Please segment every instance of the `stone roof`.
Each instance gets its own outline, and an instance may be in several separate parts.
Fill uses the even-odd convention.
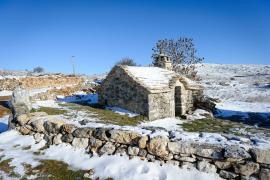
[[[196,86],[196,88],[200,88],[196,83],[185,77],[179,75],[172,71],[171,71],[157,67],[149,67],[129,66],[121,66],[125,71],[139,83],[146,88],[151,92],[158,92],[162,91],[163,92],[168,91],[170,90],[170,86],[173,79],[178,79],[184,84],[186,88],[194,89]]]

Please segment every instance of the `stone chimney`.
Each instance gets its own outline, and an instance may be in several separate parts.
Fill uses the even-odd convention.
[[[154,64],[158,67],[169,70],[171,71],[172,69],[172,63],[169,56],[168,56],[161,52],[156,58],[156,64]]]

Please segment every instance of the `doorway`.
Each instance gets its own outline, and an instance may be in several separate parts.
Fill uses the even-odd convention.
[[[175,116],[181,116],[182,114],[182,110],[181,95],[181,86],[176,86],[175,89]]]

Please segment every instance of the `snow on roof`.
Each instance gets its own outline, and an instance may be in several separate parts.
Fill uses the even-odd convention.
[[[129,66],[125,66],[125,68],[129,73],[143,84],[150,89],[156,89],[160,90],[169,87],[169,83],[172,78],[176,75],[173,71],[171,71],[164,69],[156,67],[145,67]]]

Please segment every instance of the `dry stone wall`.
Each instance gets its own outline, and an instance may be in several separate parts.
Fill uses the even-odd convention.
[[[77,85],[81,84],[85,81],[83,77],[79,77],[58,75],[52,75],[48,76],[33,76],[22,78],[17,79],[13,78],[10,78],[0,79],[0,91],[3,90],[8,90],[12,91],[16,89],[19,86],[26,89],[33,89],[49,87],[56,87],[70,85]]]
[[[12,117],[9,122],[9,126],[14,128],[24,135],[32,135],[38,143],[44,139],[48,146],[53,144],[68,143],[77,148],[83,148],[90,154],[96,153],[100,155],[108,154],[109,155],[117,154],[130,156],[130,158],[135,157],[139,157],[143,160],[152,162],[157,160],[161,165],[165,163],[172,164],[181,168],[187,168],[189,169],[196,168],[200,171],[210,173],[218,173],[222,179],[256,179],[269,180],[270,174],[270,150],[255,148],[245,149],[235,145],[223,146],[216,144],[193,142],[176,139],[172,136],[153,136],[153,134],[142,134],[136,131],[110,128],[78,127],[73,124],[66,124],[63,120],[55,118],[55,116],[50,116],[43,112],[29,113],[28,108],[25,112],[21,109],[28,107],[26,105],[18,104],[13,104],[16,108]],[[16,111],[18,108],[20,111]]]

